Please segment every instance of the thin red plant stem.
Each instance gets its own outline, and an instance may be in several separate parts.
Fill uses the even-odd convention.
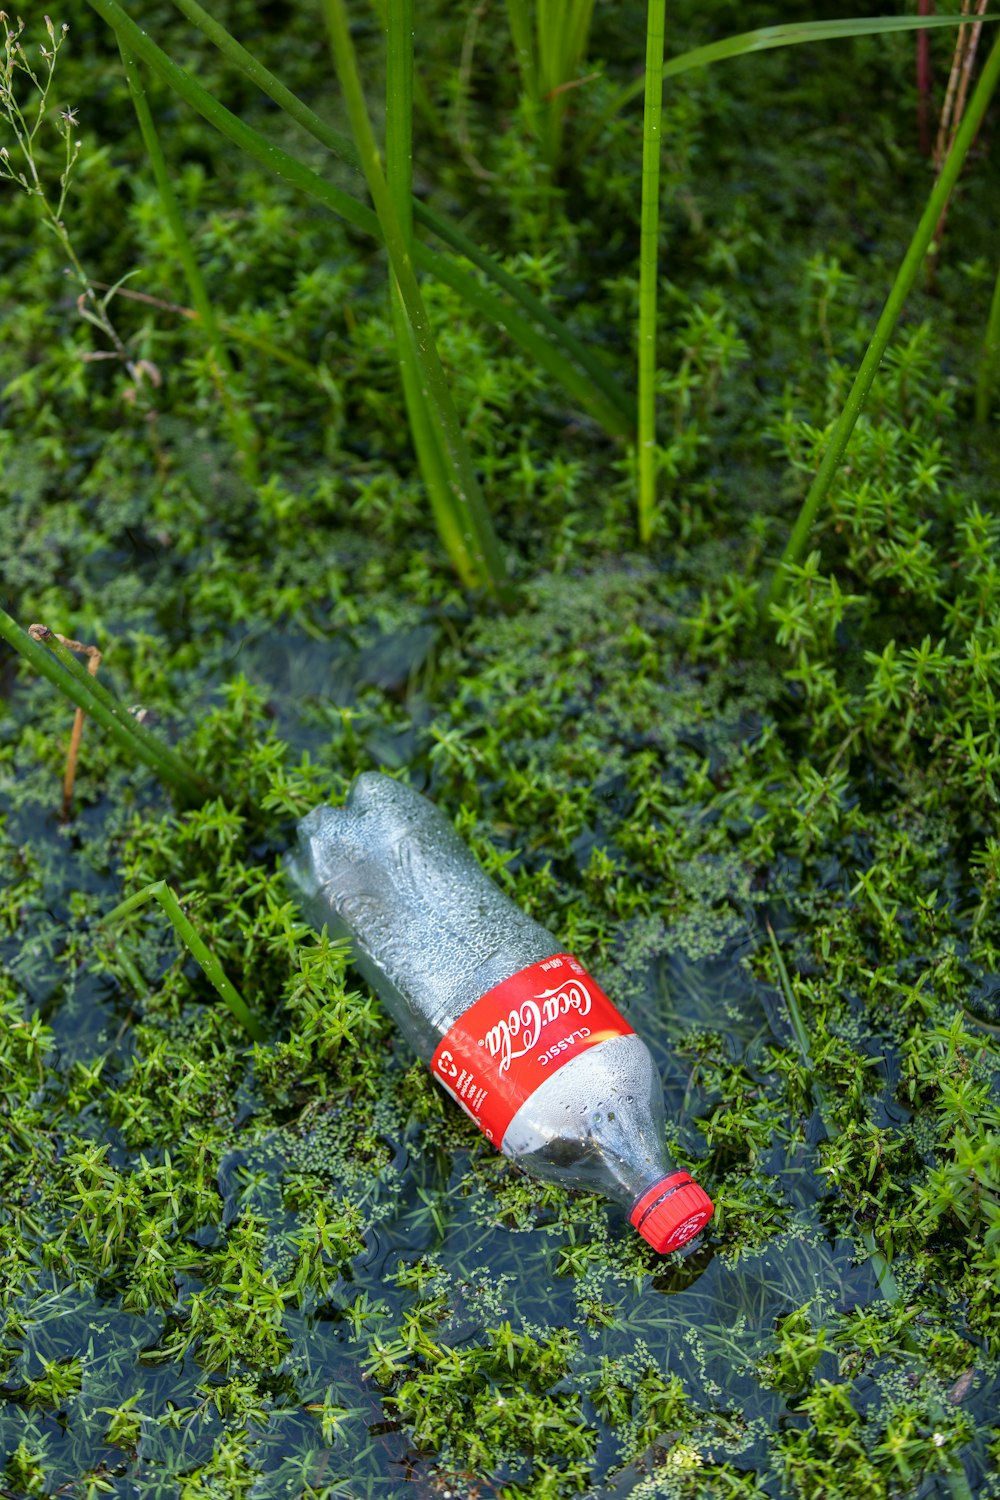
[[[67,756],[63,786],[62,820],[68,821],[72,813],[73,795],[78,757],[85,716],[83,709],[78,706],[75,712]],[[83,644],[53,632],[59,642],[68,649],[85,656],[87,660],[87,668],[90,676],[96,676],[103,656],[97,647]]]

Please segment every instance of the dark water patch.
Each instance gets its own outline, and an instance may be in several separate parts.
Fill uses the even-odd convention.
[[[95,910],[110,909],[122,896],[114,849],[121,827],[121,816],[108,797],[77,809],[69,824],[59,818],[60,788],[53,777],[51,801],[0,798],[0,813],[8,846],[13,846],[13,869],[8,858],[8,895],[13,919],[9,933],[0,937],[0,963],[29,1004],[36,1008],[50,1030],[55,1047],[54,1065],[66,1073],[76,1061],[89,1062],[100,1056],[114,1065],[127,1051],[131,1013],[113,976],[88,966],[94,935]],[[162,794],[154,783],[135,798],[137,806],[161,803]]]
[[[401,628],[382,630],[368,626],[343,631],[333,636],[319,636],[283,626],[241,635],[224,648],[216,665],[220,681],[242,673],[264,692],[277,729],[294,749],[315,749],[344,733],[345,714],[357,716],[362,697],[371,690],[390,699],[406,698],[408,723],[391,726],[365,721],[363,714],[357,735],[368,744],[375,762],[395,767],[409,763],[415,756],[421,718],[426,718],[415,697],[422,672],[430,665],[440,632],[437,624],[426,620]]]
[[[967,1001],[967,1009],[978,1024],[996,1035],[1000,1035],[1000,974],[983,974],[976,979]]]
[[[116,1407],[138,1396],[150,1396],[150,1383],[139,1361],[142,1350],[156,1338],[164,1320],[161,1312],[130,1313],[95,1297],[86,1287],[53,1283],[17,1297],[8,1305],[4,1340],[9,1361],[3,1387],[7,1400],[0,1408],[0,1447],[10,1455],[23,1443],[31,1453],[44,1453],[47,1492],[74,1485],[82,1474],[103,1464],[113,1470],[123,1465],[123,1452],[106,1441],[110,1416],[101,1408]],[[169,1383],[173,1392],[183,1383],[175,1371]]]

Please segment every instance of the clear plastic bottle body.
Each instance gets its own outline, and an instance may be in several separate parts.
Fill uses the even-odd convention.
[[[298,852],[286,863],[289,874],[303,895],[303,906],[313,924],[350,939],[354,962],[382,999],[418,1055],[429,1060],[442,1036],[479,996],[533,962],[550,957],[559,947],[553,936],[510,901],[488,877],[440,810],[413,789],[378,772],[359,775],[343,808],[317,807],[300,822]]]
[[[418,792],[380,773],[365,773],[355,781],[344,808],[318,807],[299,823],[299,848],[286,865],[312,924],[351,941],[354,960],[418,1055],[430,1061],[440,1041],[479,998],[515,974],[562,951],[557,939],[513,904],[486,875],[445,816]],[[501,1150],[534,1175],[602,1193],[629,1207],[671,1170],[663,1151],[662,1085],[648,1048],[631,1032],[603,1040],[557,1067],[517,1110],[502,1136]]]

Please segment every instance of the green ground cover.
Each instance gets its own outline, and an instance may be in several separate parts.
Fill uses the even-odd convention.
[[[914,290],[801,568],[763,619],[759,587],[781,552],[931,185],[918,143],[912,36],[758,54],[670,80],[664,93],[656,522],[650,546],[637,545],[635,454],[448,285],[421,280],[442,362],[513,587],[508,609],[459,584],[435,528],[407,431],[384,252],[222,140],[155,81],[148,96],[184,220],[234,367],[225,382],[195,323],[111,32],[74,0],[38,159],[58,179],[63,109],[82,148],[62,217],[87,275],[156,300],[114,298],[107,311],[132,368],[79,312],[64,248],[11,181],[0,199],[0,601],[16,617],[101,646],[106,685],[145,709],[213,794],[191,808],[88,723],[71,820],[58,816],[70,707],[6,648],[0,660],[0,1493],[19,1496],[662,1496],[925,1497],[999,1494],[1000,1282],[1000,740],[1000,530],[995,400],[977,423],[976,384],[1000,229],[995,105],[952,206],[932,277]],[[374,765],[408,777],[445,807],[493,876],[588,964],[648,1041],[664,1074],[671,1149],[718,1203],[709,1233],[686,1253],[658,1259],[603,1201],[530,1182],[485,1144],[412,1059],[338,949],[304,927],[279,871],[297,816]],[[645,9],[597,4],[585,70],[598,73],[543,132],[501,9],[441,7],[418,15],[414,188],[503,261],[633,391],[642,115],[608,108],[644,64]],[[143,6],[141,24],[219,100],[360,198],[361,176],[293,127],[167,3]],[[233,2],[216,14],[323,117],[346,129],[319,9]],[[110,928],[101,921],[128,894],[166,880],[267,1032],[252,1045],[157,906]],[[685,4],[667,17],[669,53],[728,35],[733,18]],[[384,85],[377,13],[351,5],[371,113]],[[759,5],[741,28],[814,17]],[[952,44],[942,31],[931,41],[940,99]],[[42,13],[25,14],[27,45],[46,43]]]

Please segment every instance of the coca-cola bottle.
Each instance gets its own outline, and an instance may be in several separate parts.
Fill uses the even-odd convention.
[[[351,941],[354,962],[436,1078],[500,1150],[535,1176],[605,1194],[625,1205],[631,1224],[659,1253],[677,1249],[702,1229],[714,1210],[710,1199],[685,1171],[671,1167],[664,1153],[662,1084],[648,1049],[575,957],[561,951],[557,939],[523,912],[489,879],[442,812],[414,789],[379,772],[359,775],[343,808],[319,806],[299,822],[299,845],[286,866],[312,924]]]

